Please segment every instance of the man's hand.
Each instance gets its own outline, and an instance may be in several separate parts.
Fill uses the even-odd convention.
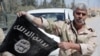
[[[30,22],[34,22],[32,21],[36,18],[34,16],[24,11],[21,11],[17,13],[17,16],[20,17],[24,15],[25,17],[26,15],[26,17]]]
[[[23,15],[26,15],[28,13],[24,11],[21,11],[17,13],[18,18],[19,17]]]
[[[65,42],[67,41],[59,43],[59,48],[63,49],[64,50],[70,49],[72,45],[72,42]]]
[[[59,43],[59,48],[61,48],[63,50],[74,49],[78,51],[82,50],[80,49],[80,45],[72,42],[71,41],[69,42],[64,41],[64,42]]]
[[[40,17],[36,17],[33,15],[31,15],[31,14],[24,11],[21,11],[17,13],[18,18],[19,17],[23,15],[25,15],[28,20],[35,25],[38,25],[36,26],[41,27],[43,22],[42,21]]]

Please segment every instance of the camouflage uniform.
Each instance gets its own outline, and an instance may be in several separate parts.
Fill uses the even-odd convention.
[[[93,32],[92,28],[90,28],[85,25],[84,29],[82,30],[78,33],[77,32],[73,25],[73,22],[69,23],[70,22],[59,21],[55,21],[57,22],[50,21],[43,19],[42,18],[43,24],[43,26],[46,31],[46,32],[57,35],[58,36],[61,38],[61,41],[73,41],[71,42],[80,44],[81,48],[81,52],[79,52],[76,50],[71,49],[65,50],[65,51],[60,49],[60,51],[59,56],[91,56],[91,55],[96,47],[96,35],[94,31]]]
[[[0,46],[3,41],[5,37],[3,30],[0,28]],[[14,56],[12,54],[6,51],[2,53],[0,53],[0,56]]]

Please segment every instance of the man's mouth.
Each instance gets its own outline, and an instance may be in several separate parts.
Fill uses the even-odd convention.
[[[85,24],[84,23],[86,22],[82,19],[77,19],[77,21],[76,19],[77,23]]]

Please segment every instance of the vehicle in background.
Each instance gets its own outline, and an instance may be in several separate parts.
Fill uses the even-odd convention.
[[[96,16],[96,13],[95,12],[91,12],[91,16],[94,17]]]
[[[73,18],[73,10],[72,9],[60,8],[50,8],[46,9],[40,9],[30,10],[27,12],[37,17],[43,17],[50,20],[57,20],[58,17],[62,18],[58,20],[61,20],[63,20],[68,19],[73,20],[74,16]]]
[[[72,9],[60,8],[48,8],[46,9],[39,9],[31,10],[27,11],[27,13],[31,13],[30,14],[35,16],[38,17],[42,17],[46,19],[55,21],[56,20],[65,20],[66,19],[73,20],[74,16],[73,18],[73,10]],[[45,34],[59,43],[60,42],[60,38],[58,36],[52,35],[48,33],[47,33],[42,29],[38,28]],[[59,48],[56,50],[55,50],[48,55],[50,56],[58,56],[59,52]]]

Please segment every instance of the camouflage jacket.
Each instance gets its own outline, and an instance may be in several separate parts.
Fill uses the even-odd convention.
[[[69,49],[65,51],[60,49],[60,51],[59,56],[91,56],[91,55],[94,51],[96,47],[96,35],[95,31],[91,28],[86,26],[85,24],[85,28],[84,26],[83,30],[81,30],[78,34],[77,32],[73,25],[73,22],[69,23],[70,22],[61,21],[57,21],[53,22],[55,21],[50,21],[43,19],[42,18],[43,22],[43,26],[46,31],[47,32],[53,34],[54,34],[60,37],[61,41],[73,41],[71,42],[80,44],[81,50],[81,52],[79,52],[76,50]]]

